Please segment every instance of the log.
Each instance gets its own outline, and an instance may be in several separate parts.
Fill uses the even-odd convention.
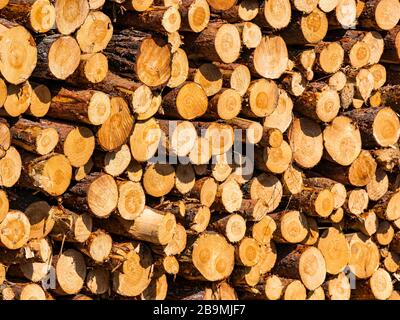
[[[212,233],[202,233],[194,242],[193,246],[189,247],[186,252],[184,252],[180,258],[181,266],[180,274],[187,279],[197,279],[201,278],[210,281],[217,281],[228,277],[232,272],[234,265],[234,247],[227,242],[221,235]]]
[[[208,106],[208,102],[207,97],[204,91],[198,84],[191,82],[187,82],[180,87],[173,90],[166,95],[163,100],[163,105],[161,114],[165,116],[172,117],[177,117],[181,119],[187,120],[191,120],[202,116],[206,111]]]
[[[114,34],[107,47],[105,53],[109,61],[110,69],[115,71],[132,79],[136,78],[145,84],[151,87],[159,87],[165,85],[171,77],[171,55],[169,47],[162,38],[154,38],[149,34],[130,29],[126,29]],[[153,68],[148,68],[149,62]]]
[[[376,201],[380,199],[385,195],[388,190],[389,186],[389,180],[387,175],[385,171],[380,167],[378,167],[373,178],[372,179],[369,184],[367,184],[366,188],[368,195],[369,199],[373,201]]]
[[[380,107],[382,108],[361,109],[347,112],[343,114],[352,119],[354,123],[356,123],[360,130],[362,142],[364,148],[385,147],[395,144],[398,140],[400,135],[400,123],[396,114],[390,107]]]
[[[391,172],[395,168],[398,163],[400,159],[398,158],[400,157],[399,150],[398,148],[381,148],[383,149],[372,150],[371,153],[374,157],[374,158],[381,168],[387,171]]]
[[[350,255],[350,250],[349,245],[344,234],[338,229],[334,227],[330,227],[324,231],[320,238],[318,242],[318,248],[321,252],[324,258],[326,265],[326,269],[327,273],[334,275],[340,275],[341,273],[349,263]]]
[[[134,120],[129,111],[129,107],[124,99],[120,97],[111,97],[110,101],[111,109],[110,116],[106,120],[101,126],[97,132],[97,141],[101,148],[106,151],[111,151],[116,150],[127,142],[134,128]],[[132,154],[134,156],[133,151]]]
[[[294,104],[294,110],[300,113],[305,116],[317,121],[327,122],[331,122],[338,114],[340,107],[340,99],[338,94],[335,90],[331,90],[323,88],[321,89],[321,84],[317,83],[311,83],[308,88],[302,95],[297,98]]]
[[[51,196],[58,196],[63,194],[67,189],[70,183],[72,175],[72,168],[68,159],[64,155],[56,153],[52,153],[42,156],[37,157],[36,155],[29,153],[24,153],[22,156],[22,169],[21,178],[19,182],[20,185],[25,187],[37,189]]]
[[[7,90],[7,97],[4,103],[4,111],[0,111],[1,113],[5,112],[4,116],[17,117],[28,110],[30,103],[31,105],[32,93],[32,88],[29,82],[27,81],[23,83],[18,85],[8,85]]]
[[[400,15],[398,9],[400,9],[399,3],[395,1],[387,0],[383,1],[371,0],[365,2],[365,6],[358,20],[360,25],[365,28],[376,28],[379,30],[389,30],[396,26],[400,18]]]
[[[163,7],[155,7],[151,10],[147,10],[139,13],[131,11],[127,11],[120,15],[118,20],[118,24],[125,28],[134,28],[138,30],[150,31],[154,31],[162,33],[172,33],[178,31],[181,27],[181,16],[180,12],[176,7],[172,6],[168,7],[167,6]]]
[[[295,118],[288,134],[290,144],[293,154],[293,159],[300,167],[305,168],[311,168],[315,166],[321,160],[323,151],[322,133],[319,125],[315,122],[311,120],[304,118]]]
[[[175,168],[168,164],[163,164],[157,163],[150,165],[145,169],[143,177],[143,186],[146,193],[154,197],[161,197],[169,193],[174,188],[175,182]]]
[[[181,85],[187,80],[189,72],[189,63],[188,58],[186,53],[183,49],[179,48],[173,54],[172,58],[171,67],[171,76],[167,84],[168,87],[173,88],[179,87]]]
[[[299,245],[286,248],[279,253],[277,263],[274,268],[274,271],[280,276],[286,277],[288,278],[301,280],[306,288],[310,290],[315,290],[325,281],[326,273],[326,266],[324,258],[320,250],[314,247],[310,247]]]
[[[318,55],[316,67],[323,72],[329,74],[337,72],[340,68],[344,62],[344,56],[345,52],[340,43],[338,42],[323,42],[316,45],[315,49],[315,53]]]
[[[361,214],[362,213],[367,209],[369,200],[367,192],[363,189],[355,189],[353,190],[348,192],[348,197],[344,205],[345,210],[350,214],[357,215]]]
[[[22,169],[22,163],[20,154],[15,147],[11,146],[6,152],[4,156],[0,160],[0,186],[5,187],[12,187],[17,183],[20,178]]]
[[[259,76],[269,79],[277,79],[283,74],[287,67],[288,61],[288,53],[286,40],[285,40],[280,36],[267,36],[262,38],[260,42],[248,59],[247,59],[250,65],[249,67],[251,71]]]
[[[273,0],[263,4],[260,8],[258,15],[255,20],[257,24],[267,29],[282,29],[288,26],[292,16],[290,0],[286,0],[282,1]]]
[[[96,267],[88,271],[86,278],[86,285],[89,290],[92,294],[99,295],[106,293],[110,288],[110,272],[107,270],[100,267]]]
[[[77,31],[76,35],[76,39],[83,53],[96,53],[101,51],[105,49],[111,39],[113,32],[113,27],[111,21],[109,17],[103,13],[99,11],[91,11],[87,16],[83,23]]]
[[[291,25],[282,32],[282,36],[284,39],[287,45],[303,45],[309,43],[317,43],[323,39],[326,35],[328,30],[328,20],[325,13],[317,8],[315,8],[311,13],[303,15],[295,15],[292,20]]]
[[[26,111],[31,115],[35,117],[44,117],[47,113],[49,109],[51,101],[51,93],[48,87],[44,85],[40,84],[39,85],[35,84],[32,84],[31,102],[30,103],[29,110]]]
[[[399,217],[397,212],[395,208],[396,208],[398,200],[400,196],[399,192],[387,192],[381,199],[377,201],[373,208],[376,214],[383,219],[390,221],[394,221],[398,219]]]
[[[176,227],[176,221],[175,217],[172,213],[159,211],[148,207],[146,207],[143,211],[134,221],[130,221],[117,217],[112,217],[107,220],[98,220],[97,222],[99,226],[105,229],[110,233],[119,235],[160,245],[167,245],[172,240]]]
[[[222,21],[210,22],[207,27],[199,33],[195,34],[187,34],[185,44],[186,51],[190,52],[189,57],[191,59],[202,59],[226,63],[233,63],[239,58],[241,47],[241,42],[239,30],[234,25],[222,22]]]
[[[363,149],[361,152],[351,165],[347,167],[343,167],[332,163],[328,161],[321,161],[315,169],[318,172],[323,173],[324,176],[339,182],[343,184],[356,186],[361,187],[366,186],[370,182],[374,175],[376,171],[377,165],[375,161],[369,152]]]
[[[88,212],[99,218],[106,218],[116,209],[118,201],[118,187],[113,177],[107,174],[96,172],[89,175],[84,179],[80,181],[68,190],[63,196],[63,204],[71,209]]]
[[[12,21],[14,21],[29,28],[35,32],[44,33],[50,30],[54,26],[56,18],[56,12],[55,8],[51,2],[47,0],[33,1],[29,0],[23,1],[8,1],[8,4],[2,9],[1,16]]]
[[[57,282],[57,287],[56,289],[57,293],[65,295],[66,294],[76,294],[82,289],[86,275],[86,264],[83,255],[79,252],[73,249],[68,249],[61,254],[57,256],[53,257],[53,263],[55,267],[56,276]],[[72,264],[73,268],[70,268]]]
[[[15,210],[10,210],[7,214],[3,220],[0,225],[0,245],[12,250],[18,249],[24,246],[28,242],[29,238],[30,228],[30,224],[28,219],[23,212]]]
[[[227,21],[233,23],[233,22],[237,22],[241,20],[244,21],[250,21],[254,19],[257,15],[259,11],[259,5],[257,1],[253,0],[245,0],[231,7],[230,9],[222,11],[222,18]]]
[[[230,242],[233,243],[239,242],[245,236],[246,230],[246,223],[244,219],[241,215],[237,214],[230,214],[223,217],[215,217],[214,221],[210,222],[210,229],[225,235]]]
[[[56,22],[57,28],[60,33],[67,35],[72,33],[81,26],[84,22],[89,13],[89,4],[87,0],[75,0],[71,3],[65,0],[59,0],[55,2],[56,18]]]
[[[1,44],[0,57],[3,62],[0,66],[0,72],[5,79],[12,84],[17,85],[22,83],[28,79],[31,75],[36,66],[37,60],[37,55],[39,51],[32,36],[24,27],[15,24],[7,27],[5,31],[1,33],[1,38],[0,42]],[[4,26],[10,22],[2,20],[0,22]]]
[[[1,132],[0,138],[0,158],[1,158],[5,155],[7,150],[10,148],[11,144],[11,135],[9,127],[9,125],[6,119],[2,118],[0,118],[0,134]]]
[[[325,149],[330,159],[339,164],[345,166],[351,165],[357,158],[361,152],[362,144],[360,129],[353,123],[351,118],[344,116],[339,116],[334,119],[331,124],[327,126],[323,132],[323,134]]]
[[[47,115],[54,118],[72,121],[77,121],[83,123],[95,125],[101,125],[107,120],[110,115],[111,105],[109,96],[103,92],[91,90],[72,90],[65,88],[61,88],[54,91],[54,93]]]
[[[207,26],[209,22],[210,16],[210,9],[209,5],[206,0],[188,0],[182,2],[179,6],[179,11],[181,15],[181,23],[180,30],[185,31],[190,31],[198,33],[204,30]]]
[[[53,151],[58,143],[58,135],[57,131],[53,128],[47,128],[39,123],[24,119],[20,119],[11,127],[10,131],[13,141],[16,145],[21,147],[28,151],[36,153],[40,155],[45,155]]]
[[[255,164],[257,169],[267,172],[271,172],[277,174],[282,173],[287,170],[293,158],[293,154],[289,144],[283,140],[281,144],[277,147],[266,147],[261,151],[256,149]]]
[[[293,116],[292,109],[293,111],[293,102],[290,97],[286,91],[280,89],[279,94],[278,103],[274,111],[269,115],[265,117],[264,122],[264,128],[274,128],[279,129],[282,133],[286,132],[292,122]]]
[[[352,293],[352,298],[356,300],[369,300],[373,299],[382,300],[387,300],[391,296],[393,289],[392,281],[390,276],[388,272],[381,268],[376,270],[368,281],[359,281],[356,289]]]
[[[93,158],[94,158],[95,166],[99,168],[104,168],[105,173],[109,174],[114,177],[117,177],[124,173],[131,161],[131,157],[130,148],[125,144],[118,149],[114,151],[106,153],[104,156],[100,153],[96,153]]]
[[[347,228],[362,232],[365,235],[369,237],[376,233],[378,226],[378,218],[375,213],[374,211],[370,210],[368,211],[363,213],[357,216],[352,218],[351,220],[347,222],[348,224]]]
[[[200,203],[208,207],[211,207],[215,200],[217,195],[217,190],[218,186],[214,179],[209,177],[203,177],[205,178],[197,179],[195,183],[189,194],[190,197],[197,199],[201,202]]]
[[[348,240],[350,248],[350,254],[349,267],[352,273],[359,279],[369,279],[378,268],[379,264],[379,253],[378,248],[372,240],[366,236],[360,233],[350,234],[346,236]]]
[[[299,243],[306,239],[309,230],[308,222],[306,218],[303,214],[298,211],[280,211],[269,215],[275,221],[276,225],[276,229],[273,234],[273,240],[279,243]]]
[[[92,259],[95,263],[102,263],[109,258],[111,252],[112,246],[112,239],[110,235],[102,230],[98,229],[90,234],[89,238],[83,243],[80,243],[77,247],[79,250],[81,252]]]
[[[141,214],[144,209],[145,205],[145,195],[144,191],[142,187],[139,183],[130,181],[117,181],[119,195],[117,209],[120,216],[126,220],[133,220]]]
[[[81,53],[80,47],[75,39],[70,36],[64,36],[57,34],[56,34],[42,38],[37,47],[38,57],[37,66],[33,74],[35,77],[48,79],[57,79],[64,80],[75,72],[79,66]]]
[[[291,196],[291,200],[288,207],[292,209],[301,208],[307,212],[307,214],[312,216],[325,218],[329,216],[332,212],[334,208],[334,195],[329,189],[305,187],[302,192]]]
[[[350,300],[351,294],[351,288],[349,280],[343,272],[341,273],[340,273],[335,277],[326,282],[326,283],[323,287],[327,297],[331,300]]]
[[[248,237],[244,237],[235,247],[235,255],[236,263],[237,263],[244,266],[250,267],[254,266],[259,262],[260,256],[260,247],[258,243],[255,239]]]
[[[255,118],[256,117],[264,117],[270,115],[277,107],[279,97],[279,93],[278,88],[275,82],[270,80],[260,79],[262,80],[257,80],[251,83],[249,87],[247,92],[244,97],[244,103],[241,112],[243,116]]]
[[[50,236],[54,239],[58,241],[64,241],[76,243],[83,243],[88,240],[91,234],[93,222],[91,217],[88,213],[78,214],[67,209],[61,206],[55,207],[54,205],[50,210],[52,216],[54,220],[54,226],[51,231]]]

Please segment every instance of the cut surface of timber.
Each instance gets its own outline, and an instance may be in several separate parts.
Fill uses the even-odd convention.
[[[23,148],[28,151],[36,153],[40,155],[44,155],[49,153],[54,150],[54,149],[58,143],[59,138],[56,129],[52,128],[46,128],[38,123],[24,119],[20,119],[11,129],[11,133],[15,144]]]
[[[131,78],[137,77],[143,83],[151,87],[158,87],[167,83],[171,76],[171,54],[169,45],[164,42],[166,41],[151,37],[151,35],[131,29],[126,29],[118,33],[114,34],[105,51],[109,60],[110,68]],[[135,45],[131,46],[133,42]]]
[[[319,125],[315,122],[309,119],[305,118],[296,118],[293,122],[288,135],[293,154],[293,160],[300,166],[304,168],[311,168],[315,166],[321,160],[323,152],[323,139],[321,129]]]
[[[32,73],[36,66],[38,51],[34,40],[30,33],[22,26],[14,26],[1,33],[1,37],[0,44],[1,44],[0,57],[2,61],[0,65],[0,70],[3,77],[9,82],[13,84],[19,84],[27,80]]]
[[[112,211],[116,209],[118,201],[118,187],[113,177],[107,174],[99,173],[94,173],[89,175],[84,179],[80,181],[71,188],[70,187],[69,192],[64,194],[63,198],[63,202],[65,205],[77,210],[82,210],[87,211],[100,218],[105,218],[109,216]]]
[[[47,115],[54,118],[72,121],[76,121],[88,124],[97,125],[101,125],[107,120],[110,115],[111,109],[111,105],[109,96],[103,92],[91,90],[70,90],[65,88],[61,88],[54,93]]]
[[[63,154],[52,153],[40,157],[36,157],[31,154],[25,154],[22,160],[23,166],[22,179],[21,183],[29,187],[37,188],[47,194],[54,196],[62,195],[67,189],[70,183],[72,176],[72,168],[68,159]]]
[[[29,239],[30,228],[30,224],[28,219],[25,214],[19,211],[13,210],[9,211],[3,220],[0,225],[0,243],[7,248],[13,250],[23,247],[27,243]]]
[[[191,259],[195,268],[200,272],[201,276],[210,281],[217,281],[228,277],[232,273],[234,265],[234,247],[227,242],[221,235],[206,233],[198,237],[194,243],[191,255]],[[193,270],[182,270],[185,276],[191,277]]]

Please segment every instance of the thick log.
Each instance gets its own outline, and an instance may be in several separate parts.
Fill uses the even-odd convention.
[[[40,1],[32,0],[13,0],[8,2],[1,12],[1,17],[14,21],[29,28],[35,32],[42,33],[49,31],[53,27],[55,23],[56,17],[56,12],[55,8],[51,2],[47,0],[38,0]]]
[[[301,280],[308,290],[315,290],[325,281],[326,273],[326,264],[321,251],[314,247],[298,245],[299,246],[290,246],[281,250],[281,252],[278,251],[278,258],[277,263],[274,268],[274,272],[280,276],[288,278]]]
[[[358,20],[360,25],[365,28],[374,28],[380,30],[389,30],[396,26],[399,21],[400,17],[400,5],[397,1],[387,0],[382,1],[376,0],[369,0],[365,2],[365,6]]]
[[[352,120],[358,127],[360,131],[362,140],[362,144],[364,148],[387,147],[396,144],[400,136],[400,123],[397,114],[389,107],[382,107],[380,108],[375,108],[359,109],[346,112],[343,115],[352,119]]]
[[[3,62],[0,67],[0,71],[3,77],[9,82],[15,85],[20,84],[27,80],[31,75],[37,64],[37,55],[39,51],[31,34],[23,27],[0,18],[0,24],[6,29],[1,34],[0,44],[1,43],[0,57]]]
[[[105,51],[106,56],[108,57],[110,69],[122,75],[132,79],[136,79],[151,87],[159,87],[165,85],[171,77],[171,55],[169,45],[162,39],[158,38],[154,38],[149,34],[130,29],[126,29],[122,31],[114,34]],[[148,68],[150,63],[153,68]]]
[[[180,257],[181,266],[180,273],[185,279],[205,279],[209,281],[217,281],[227,278],[232,273],[234,265],[234,247],[227,242],[223,236],[213,233],[203,233],[194,241]]]
[[[63,204],[67,207],[80,211],[89,212],[95,216],[101,218],[106,218],[116,209],[118,201],[118,187],[113,177],[107,174],[95,172],[89,175],[84,179],[80,181],[71,188],[63,196]]]
[[[43,37],[39,42],[37,48],[37,53],[38,57],[37,66],[34,71],[33,75],[38,78],[53,79],[58,79],[63,80],[73,74],[78,67],[80,62],[81,50],[76,40],[70,36],[64,36],[57,34]]]
[[[108,151],[113,151],[118,149],[127,142],[134,129],[134,119],[129,111],[128,105],[124,99],[120,97],[111,97],[110,102],[111,109],[110,114],[108,118],[101,126],[97,132],[97,140],[98,144],[103,150]],[[140,143],[142,140],[136,140],[135,143]],[[135,156],[132,150],[133,158]],[[135,128],[140,127],[138,124]],[[133,151],[134,147],[131,147]]]
[[[71,181],[72,173],[72,168],[68,159],[62,154],[53,153],[43,156],[37,156],[28,152],[24,152],[22,156],[22,171],[21,178],[19,182],[20,185],[25,187],[37,189],[50,196],[58,196],[64,193],[67,189]]]
[[[217,21],[208,24],[207,28],[197,34],[188,34],[185,40],[186,52],[189,53],[189,58],[194,59],[202,59],[226,63],[230,63],[234,62],[239,58],[241,47],[241,42],[239,30],[234,25],[225,23],[221,21]]]

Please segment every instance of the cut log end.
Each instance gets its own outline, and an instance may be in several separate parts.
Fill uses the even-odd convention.
[[[90,209],[92,213],[96,216],[100,218],[104,218],[109,216],[112,211],[117,207],[118,197],[118,190],[117,185],[115,181],[111,175],[103,174],[95,180],[90,184],[89,189],[87,193],[87,201]]]
[[[298,211],[290,211],[285,213],[283,217],[280,222],[280,232],[285,240],[290,243],[298,243],[304,240],[308,233],[308,223],[306,217]]]
[[[67,294],[75,294],[79,292],[83,286],[86,275],[86,266],[84,258],[79,252],[73,249],[69,249],[62,253],[59,257],[56,264],[56,270],[57,282],[61,290]]]
[[[9,82],[13,84],[20,84],[27,80],[36,66],[37,60],[37,50],[35,42],[30,33],[22,26],[17,26],[9,28],[4,33],[3,31],[0,43],[1,45],[0,55],[2,62],[0,69],[3,77]]]
[[[210,281],[214,281],[221,280],[228,277],[232,272],[234,264],[234,248],[226,242],[226,240],[221,236],[213,234],[204,234],[198,238],[194,245],[192,257],[193,263],[194,265],[205,278]]]
[[[285,41],[281,37],[277,36],[269,36],[263,38],[260,43],[257,47],[254,52],[253,62],[255,69],[260,76],[271,79],[276,79],[280,77],[287,68],[288,60],[288,53]],[[278,8],[282,5],[277,4]]]
[[[30,229],[30,224],[28,219],[25,214],[19,211],[12,211],[8,212],[6,216],[3,220],[0,225],[0,241],[3,245],[9,249],[14,250],[23,247],[27,243],[29,239]]]
[[[65,80],[68,76],[72,75],[79,65],[80,59],[81,51],[78,44],[75,39],[69,36],[62,36],[55,41],[51,46],[48,55],[48,65],[51,73],[58,79]]]
[[[31,8],[30,15],[30,24],[33,30],[39,33],[43,33],[48,31],[54,26],[56,18],[56,11],[54,6],[47,0],[40,0],[34,2]]]

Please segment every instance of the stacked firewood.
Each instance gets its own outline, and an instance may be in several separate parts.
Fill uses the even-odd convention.
[[[400,0],[0,0],[0,298],[7,299],[263,299],[271,300],[400,299],[400,290],[400,120]]]

